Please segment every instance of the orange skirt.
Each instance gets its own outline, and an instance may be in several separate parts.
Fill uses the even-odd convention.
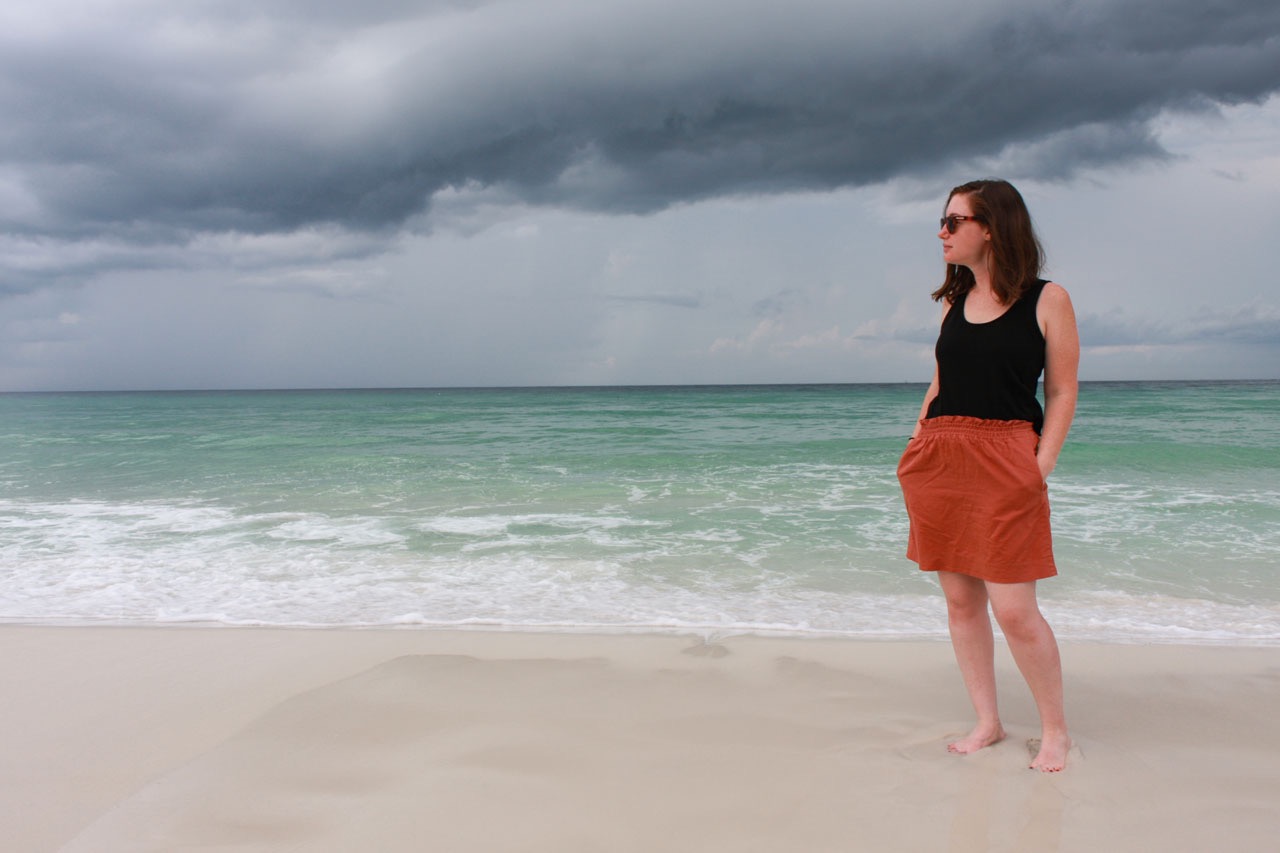
[[[1053,557],[1047,487],[1034,456],[1039,439],[1030,422],[980,419],[960,416],[942,416],[924,420],[919,435],[908,444],[897,469],[910,522],[907,557],[918,563],[921,570],[956,572],[999,583],[1020,583],[1054,576],[1057,572]]]

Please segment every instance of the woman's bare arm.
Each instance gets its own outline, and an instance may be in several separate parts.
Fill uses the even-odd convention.
[[[1054,282],[1045,286],[1038,303],[1037,313],[1046,342],[1046,363],[1044,377],[1045,419],[1037,452],[1037,458],[1042,474],[1046,479],[1053,470],[1070,428],[1075,412],[1078,394],[1078,371],[1080,348],[1076,319],[1070,298],[1066,290]]]

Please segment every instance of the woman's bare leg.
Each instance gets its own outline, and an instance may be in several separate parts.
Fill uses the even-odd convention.
[[[948,745],[950,752],[968,754],[998,742],[1006,736],[998,714],[994,665],[994,639],[988,607],[988,595],[985,583],[980,579],[949,572],[937,572],[947,602],[949,627],[954,653],[977,718],[976,726],[964,737]]]
[[[1042,730],[1040,751],[1030,767],[1048,772],[1061,771],[1065,766],[1071,743],[1065,719],[1061,665],[1058,646],[1051,628],[1040,612],[1036,597],[1035,581],[1018,584],[988,584],[987,589],[993,610],[1009,645],[1012,655],[1029,687],[1038,709]]]

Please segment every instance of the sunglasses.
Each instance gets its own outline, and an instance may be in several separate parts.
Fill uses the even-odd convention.
[[[951,214],[940,219],[940,227],[946,229],[949,234],[955,234],[961,221],[972,220],[978,222],[982,221],[981,217],[975,216]]]

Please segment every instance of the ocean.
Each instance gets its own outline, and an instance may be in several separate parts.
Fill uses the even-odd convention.
[[[436,627],[572,631],[661,631],[716,637],[745,633],[885,639],[946,637],[945,608],[935,580],[904,558],[907,522],[894,470],[924,393],[923,384],[871,385],[0,394],[0,622]],[[1059,576],[1038,584],[1043,608],[1061,639],[1083,641],[1280,645],[1280,382],[1083,383],[1075,426],[1049,484]]]

